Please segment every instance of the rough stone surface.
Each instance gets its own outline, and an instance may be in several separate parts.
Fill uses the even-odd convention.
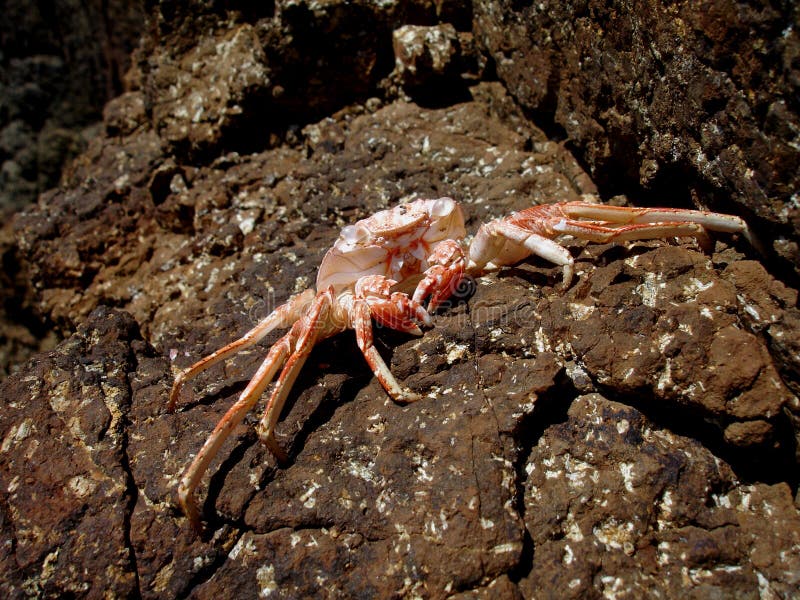
[[[17,260],[18,250],[12,225],[9,220],[0,229],[0,260],[4,268],[0,272],[0,381],[21,365],[36,352],[53,348],[59,339],[58,335],[54,332],[32,311],[30,283],[26,273],[21,269]]]
[[[395,62],[392,46],[392,30],[411,22],[437,24],[439,15],[454,11],[454,19],[460,31],[470,27],[465,8],[454,10],[450,2],[411,1],[388,4],[334,0],[319,2],[277,2],[232,10],[239,18],[221,22],[214,6],[202,2],[166,3],[155,7],[141,60],[147,104],[151,109],[156,128],[177,154],[201,157],[222,147],[241,152],[295,138],[298,129],[359,99],[363,100],[376,93],[379,82],[388,76]],[[451,98],[456,92],[444,89],[444,93]],[[471,38],[465,33],[465,47]],[[457,95],[465,96],[461,85]]]
[[[476,72],[463,63],[458,94],[426,107],[393,96],[395,60],[370,59],[391,51],[392,31],[405,24],[453,25],[461,44],[471,18],[452,3],[357,4],[288,2],[251,9],[208,3],[155,3],[151,8],[141,88],[119,97],[104,110],[105,129],[38,205],[17,217],[2,246],[26,310],[45,317],[64,342],[18,367],[0,387],[0,564],[3,596],[262,597],[538,598],[543,597],[792,597],[800,594],[797,433],[800,429],[800,322],[795,281],[736,237],[720,234],[705,252],[691,239],[596,245],[565,241],[576,261],[576,279],[561,290],[561,269],[537,258],[478,279],[435,315],[434,325],[418,338],[378,329],[376,345],[397,378],[424,398],[404,407],[391,402],[362,359],[351,331],[317,345],[299,377],[275,432],[290,461],[279,466],[255,436],[256,411],[232,432],[196,493],[207,531],[196,535],[178,509],[174,491],[182,471],[242,390],[276,336],[191,380],[177,413],[163,411],[175,372],[242,334],[290,295],[314,283],[317,265],[342,226],[408,199],[449,195],[462,201],[470,233],[484,220],[541,202],[576,199],[601,192],[566,149],[532,124],[498,81],[467,84]],[[317,53],[371,44],[350,67],[371,82],[356,90]],[[376,27],[358,39],[350,17],[359,9],[375,16]],[[268,92],[266,112],[254,113],[251,102]],[[313,96],[308,114],[299,110],[303,93]],[[203,105],[191,105],[194,90],[204,90]],[[321,36],[301,59],[297,51]]]
[[[474,4],[476,37],[494,58],[497,72],[515,98],[528,109],[548,115],[589,167],[590,174],[606,190],[632,191],[642,187],[658,202],[699,202],[734,212],[736,203],[756,217],[767,242],[796,269],[800,261],[797,239],[800,228],[800,212],[796,193],[800,176],[799,118],[800,78],[800,14],[797,3],[714,0],[700,3],[685,1],[670,3],[644,1],[633,5],[591,1],[583,3],[538,2],[523,6],[513,2],[478,2]]]
[[[449,103],[461,88],[466,93],[464,82],[480,78],[485,67],[486,60],[476,50],[471,32],[458,32],[452,24],[448,23],[443,25],[431,26],[405,25],[393,30],[393,48],[395,59],[395,67],[389,79],[398,84],[404,94],[422,103],[441,104],[443,99]]]
[[[790,489],[784,484],[741,484],[728,465],[719,461],[705,446],[654,425],[641,412],[594,394],[575,399],[564,422],[549,427],[532,450],[525,467],[525,519],[536,549],[531,572],[519,584],[525,598],[583,598],[595,594],[612,595],[622,593],[636,597],[740,597],[792,597],[800,583],[800,555],[793,552],[781,554],[781,549],[796,546],[800,538],[800,515],[793,505]],[[777,518],[763,519],[764,511],[775,514]]]
[[[3,576],[0,586],[4,597],[77,595],[90,597],[129,596],[135,592],[137,577],[129,540],[129,521],[135,493],[126,458],[131,396],[128,375],[135,367],[133,344],[141,341],[134,321],[128,314],[98,308],[78,331],[54,350],[32,360],[20,376],[7,379],[0,388],[4,404],[0,419],[0,496]]]

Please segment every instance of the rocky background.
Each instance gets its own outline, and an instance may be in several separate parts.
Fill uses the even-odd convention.
[[[798,309],[799,9],[791,3],[583,3],[566,10],[562,3],[281,1],[265,3],[151,0],[144,6],[145,28],[126,80],[131,88],[105,106],[102,129],[50,190],[4,228],[4,282],[27,321],[6,323],[34,347],[46,333],[56,347],[16,366],[0,387],[0,588],[4,597],[241,597],[576,598],[701,597],[788,598],[800,595],[800,513],[797,442],[800,425],[800,313]],[[579,275],[568,291],[559,290],[560,270],[536,258],[476,281],[472,294],[454,299],[420,339],[380,330],[377,345],[399,380],[426,397],[406,407],[391,403],[362,360],[351,331],[319,344],[297,381],[276,434],[291,460],[280,466],[256,439],[253,414],[223,447],[198,491],[207,531],[198,536],[175,506],[175,486],[183,470],[251,376],[271,340],[197,377],[177,413],[163,411],[175,371],[237,337],[290,295],[313,284],[318,263],[343,225],[410,198],[449,195],[463,202],[470,232],[483,220],[537,203],[578,199],[588,194],[616,204],[700,206],[744,216],[762,241],[761,253],[734,236],[719,235],[706,252],[691,240],[594,245],[569,241]]]
[[[0,11],[0,221],[4,226],[0,231],[0,255],[3,267],[0,277],[0,380],[7,375],[9,367],[22,362],[35,351],[52,347],[58,338],[45,317],[33,312],[27,292],[31,284],[20,270],[12,229],[8,225],[14,212],[35,202],[38,194],[57,186],[63,166],[87,147],[88,140],[103,133],[101,121],[103,105],[130,86],[125,76],[131,64],[131,51],[137,46],[143,27],[143,6],[126,0],[55,1],[7,0]]]
[[[100,133],[98,126],[103,105],[126,89],[125,74],[130,65],[130,55],[137,43],[143,27],[143,7],[137,2],[126,2],[121,0],[77,2],[73,0],[59,0],[54,2],[9,0],[5,2],[0,17],[0,179],[0,214],[5,215],[8,209],[20,208],[36,200],[38,194],[56,185],[63,165],[83,149],[89,139]]]

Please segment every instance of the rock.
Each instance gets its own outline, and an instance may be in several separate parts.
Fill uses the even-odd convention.
[[[457,32],[454,26],[450,24],[431,26],[405,25],[393,31],[393,47],[395,59],[395,69],[389,77],[397,81],[405,94],[420,101],[438,105],[452,103],[459,95],[463,98],[468,94],[466,84],[471,79],[479,79],[484,64],[475,51],[471,34]]]
[[[106,133],[110,136],[126,136],[131,134],[139,127],[147,123],[147,118],[144,95],[139,91],[125,93],[109,101],[103,109],[103,119],[106,129]]]
[[[541,303],[544,323],[569,322],[569,335],[557,329],[552,338],[544,328],[545,347],[559,339],[568,344],[587,372],[598,382],[625,393],[638,394],[645,387],[658,398],[669,398],[683,405],[697,408],[722,424],[730,420],[781,419],[783,408],[793,401],[794,395],[782,383],[764,341],[742,326],[756,310],[749,304],[743,288],[754,285],[752,277],[731,281],[730,272],[746,262],[733,263],[718,279],[711,274],[709,259],[697,253],[666,247],[634,256],[625,261],[599,269],[586,280],[586,289],[575,288],[575,294],[568,294],[567,305],[548,301]],[[796,295],[781,288],[774,292],[781,295],[764,298],[759,318],[780,320],[781,311],[796,303]],[[647,350],[633,336],[642,336],[653,341]],[[735,316],[728,310],[735,306],[740,314]],[[761,269],[753,275],[767,275]],[[565,311],[554,317],[552,311]]]
[[[18,250],[10,221],[0,227],[0,259],[4,267],[0,273],[0,381],[22,365],[33,354],[39,351],[52,349],[59,340],[58,335],[31,310],[30,283],[26,273],[21,267],[17,259]]]
[[[182,56],[179,65],[159,55],[150,57],[153,65],[147,90],[159,90],[165,97],[148,98],[152,108],[154,121],[158,126],[160,136],[169,143],[188,145],[187,149],[202,149],[219,142],[220,130],[231,126],[231,120],[245,112],[242,104],[252,88],[270,86],[270,71],[265,63],[266,59],[255,29],[247,24],[232,29],[221,39],[211,36],[202,39],[191,51]]]
[[[756,473],[754,463],[791,456],[784,411],[795,401],[776,365],[762,333],[787,324],[797,296],[720,240],[716,253],[706,257],[691,244],[576,245],[578,281],[564,295],[556,290],[561,270],[539,260],[480,279],[472,296],[457,298],[420,340],[379,331],[394,374],[427,397],[408,407],[393,405],[360,357],[351,334],[342,334],[315,348],[278,427],[277,438],[292,458],[281,468],[257,441],[250,416],[225,444],[197,493],[211,532],[196,537],[175,507],[175,482],[263,357],[263,349],[247,353],[191,382],[192,391],[179,412],[163,414],[171,380],[169,356],[183,366],[241,334],[286,296],[313,282],[315,268],[342,223],[364,216],[414,191],[431,197],[448,193],[432,184],[449,179],[462,192],[470,224],[523,207],[531,198],[578,197],[590,191],[562,150],[499,109],[506,105],[497,86],[484,86],[475,96],[484,99],[436,111],[396,102],[374,112],[346,111],[306,129],[307,145],[225,157],[208,167],[188,169],[162,157],[163,148],[145,130],[107,141],[73,168],[79,182],[91,176],[97,200],[75,213],[69,191],[53,195],[47,211],[32,211],[17,220],[17,231],[39,284],[38,306],[64,323],[86,321],[88,310],[113,296],[158,347],[155,356],[135,347],[136,367],[128,374],[126,480],[134,483],[135,495],[126,497],[129,551],[135,554],[138,591],[144,596],[209,596],[235,588],[244,597],[272,590],[286,595],[423,595],[458,593],[536,596],[548,570],[549,528],[527,515],[548,514],[537,508],[522,508],[520,491],[556,451],[530,450],[569,414],[589,419],[589,403],[573,399],[578,388],[611,390],[677,431],[653,453],[697,453],[746,473]],[[644,530],[616,532],[625,519],[648,519],[650,499],[594,519],[596,534],[622,557],[607,559],[602,572],[637,590],[638,559],[652,571],[648,585],[675,594],[696,584],[668,588],[667,567],[648,557],[663,552]],[[783,474],[767,469],[750,486],[796,520]],[[638,434],[623,438],[604,469],[644,460]],[[798,584],[773,573],[785,567],[778,561],[791,539],[763,549],[765,561],[774,561],[768,585],[792,590]],[[608,402],[633,428],[647,421],[635,408]],[[731,543],[745,549],[757,537],[751,529],[730,528]],[[734,584],[747,588],[752,583],[744,553],[737,554],[744,573]],[[738,494],[744,487],[722,466],[724,480]],[[571,497],[566,488],[553,492],[554,506]],[[671,493],[692,495],[697,491],[675,483]],[[706,439],[711,451],[681,432]],[[756,357],[745,371],[739,355]],[[353,202],[366,189],[366,207]],[[122,182],[104,174],[130,173]],[[504,191],[528,189],[528,197]]]
[[[629,12],[598,1],[575,6],[556,2],[535,3],[522,8],[511,2],[480,2],[475,4],[476,37],[494,59],[498,75],[517,100],[528,110],[547,113],[584,159],[594,180],[605,190],[647,189],[655,204],[695,201],[728,212],[738,212],[734,203],[759,219],[753,221],[773,249],[795,268],[800,264],[796,241],[800,228],[799,208],[785,204],[798,186],[797,105],[787,99],[798,97],[798,15],[794,5],[739,3],[722,0],[706,3],[701,10],[689,2],[665,5],[654,1]]]
[[[76,333],[52,351],[32,360],[22,372],[0,384],[0,394],[7,400],[0,415],[0,498],[2,530],[3,597],[76,595],[98,597],[109,593],[119,596],[133,595],[137,584],[136,566],[128,537],[128,524],[135,493],[127,466],[126,450],[129,433],[130,384],[127,377],[136,365],[131,343],[139,337],[134,320],[125,313],[98,307]]]
[[[579,397],[572,403],[565,422],[549,427],[533,447],[525,468],[525,520],[535,549],[532,570],[519,584],[524,597],[582,598],[590,594],[617,591],[644,596],[705,597],[731,594],[756,597],[768,593],[782,598],[794,595],[800,582],[800,558],[788,549],[797,543],[800,532],[800,518],[787,485],[741,484],[730,467],[701,445],[655,425],[636,410],[594,394]],[[768,520],[756,516],[766,509],[773,514]]]
[[[472,233],[481,222],[537,203],[585,198],[600,191],[568,150],[530,122],[498,81],[469,84],[474,71],[462,63],[471,14],[450,3],[352,4],[336,0],[225,7],[189,1],[153,4],[139,65],[142,87],[108,105],[102,130],[55,188],[13,221],[14,241],[0,239],[8,278],[29,314],[41,315],[65,341],[17,368],[3,384],[0,408],[0,558],[5,596],[111,595],[149,598],[229,595],[507,598],[658,594],[668,597],[799,595],[796,432],[800,431],[797,295],[793,278],[733,235],[716,234],[704,250],[693,240],[595,244],[564,242],[576,261],[576,279],[565,291],[560,269],[537,257],[477,279],[457,293],[420,338],[378,328],[376,346],[400,381],[424,397],[406,407],[392,403],[367,367],[350,331],[317,344],[295,383],[275,433],[290,460],[279,465],[254,434],[263,400],[223,444],[196,491],[205,531],[194,532],[176,505],[176,484],[193,457],[243,389],[279,332],[190,381],[175,413],[164,411],[175,372],[238,337],[292,294],[313,285],[320,260],[344,225],[411,198],[451,196],[461,201]],[[447,64],[458,74],[464,101],[417,104],[393,97],[391,32],[408,23],[438,27],[452,22],[462,57]],[[193,90],[206,90],[199,118],[190,112]],[[436,91],[438,73],[419,89]],[[44,494],[45,502],[28,502],[28,493]]]

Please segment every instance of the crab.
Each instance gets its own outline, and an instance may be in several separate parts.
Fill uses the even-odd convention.
[[[173,383],[167,410],[174,411],[186,381],[237,352],[254,345],[275,329],[289,327],[289,331],[272,345],[261,365],[231,408],[225,414],[180,479],[177,493],[182,509],[194,528],[200,530],[200,515],[193,495],[205,471],[225,440],[250,411],[281,368],[257,428],[258,436],[281,464],[287,460],[286,452],[275,442],[274,428],[292,385],[316,342],[349,329],[354,329],[358,346],[380,384],[394,401],[404,404],[418,400],[421,396],[399,384],[374,346],[372,322],[410,334],[422,334],[419,324],[432,325],[430,314],[450,298],[465,275],[479,275],[519,262],[534,254],[563,267],[563,287],[569,287],[574,275],[574,261],[568,250],[555,241],[561,234],[596,242],[690,236],[707,242],[707,230],[738,233],[753,241],[746,223],[737,216],[687,209],[616,207],[581,201],[539,205],[481,225],[471,244],[467,245],[464,217],[460,204],[448,197],[434,200],[417,200],[382,211],[346,227],[320,263],[315,290],[309,289],[288,299],[244,335],[180,372]]]
[[[465,237],[464,218],[460,206],[451,198],[420,200],[383,211],[343,228],[339,237],[323,259],[317,276],[316,291],[309,289],[289,299],[237,340],[219,349],[178,374],[172,387],[167,411],[173,411],[187,380],[240,350],[253,346],[274,329],[290,327],[289,331],[274,344],[245,389],[215,428],[182,477],[178,486],[178,499],[193,527],[199,529],[199,515],[193,494],[204,472],[226,438],[252,408],[283,365],[257,429],[259,437],[281,463],[287,460],[286,454],[275,441],[274,428],[291,387],[315,344],[323,339],[348,329],[354,329],[358,346],[379,382],[396,402],[407,403],[420,399],[419,395],[399,385],[373,344],[372,319],[387,327],[411,334],[422,334],[418,324],[431,325],[430,312],[451,295],[453,287],[462,279],[466,262],[460,241]],[[412,296],[394,289],[399,283],[422,274]],[[427,310],[422,304],[422,299],[429,299]]]

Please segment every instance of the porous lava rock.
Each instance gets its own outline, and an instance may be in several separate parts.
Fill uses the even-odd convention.
[[[441,26],[435,15],[448,15],[460,41],[471,20],[449,3],[366,4],[335,2],[278,2],[259,8],[164,2],[152,5],[139,88],[114,100],[105,109],[105,131],[71,167],[60,186],[15,220],[12,252],[27,277],[29,309],[47,317],[64,341],[20,366],[0,387],[0,559],[3,596],[242,597],[514,598],[659,595],[678,598],[714,595],[790,597],[800,592],[797,444],[800,322],[793,279],[737,236],[715,234],[709,248],[688,239],[606,244],[565,241],[576,262],[576,278],[565,288],[560,269],[538,258],[478,278],[460,290],[419,338],[378,328],[375,344],[400,382],[424,396],[408,406],[392,403],[362,359],[351,331],[319,343],[299,376],[275,431],[290,460],[280,465],[259,442],[254,429],[264,402],[231,433],[196,491],[205,529],[195,533],[178,507],[174,491],[183,471],[246,384],[280,332],[190,381],[175,413],[164,412],[175,372],[246,332],[292,294],[313,285],[320,260],[345,225],[412,198],[452,196],[462,203],[470,233],[483,221],[542,202],[594,198],[600,191],[564,144],[553,141],[518,107],[501,82],[464,80],[451,101],[424,106],[391,95],[397,81],[391,52],[392,30],[406,24]],[[351,66],[371,84],[347,91],[316,52],[374,42]],[[375,15],[375,28],[354,39],[352,13],[359,10]],[[309,113],[298,110],[304,94],[317,94]],[[252,111],[268,90],[265,112]]]
[[[728,464],[721,462],[701,444],[657,426],[637,410],[592,394],[578,397],[570,407],[565,422],[549,427],[533,448],[525,467],[525,519],[536,549],[530,574],[519,583],[525,597],[582,598],[593,593],[613,594],[621,591],[642,597],[702,597],[725,596],[734,591],[743,597],[760,597],[767,590],[776,597],[793,597],[800,581],[800,557],[795,553],[780,554],[780,549],[796,544],[800,533],[800,516],[794,508],[790,488],[784,484],[741,484]],[[775,510],[774,517],[766,520],[758,515]]]
[[[137,585],[136,566],[129,539],[130,514],[136,495],[126,460],[131,398],[129,376],[136,363],[134,345],[141,342],[134,320],[128,314],[99,307],[76,333],[52,351],[31,360],[19,377],[8,378],[0,388],[4,404],[0,419],[3,436],[0,448],[0,476],[2,516],[2,561],[4,575],[0,584],[4,597],[41,597],[68,594],[102,597],[106,592],[118,596],[133,596]]]
[[[549,1],[521,5],[507,0],[474,3],[476,40],[492,55],[498,75],[521,105],[552,120],[553,125],[584,160],[593,178],[608,192],[638,192],[643,187],[655,202],[701,201],[727,211],[746,210],[761,227],[768,244],[796,270],[800,260],[797,243],[800,221],[796,192],[800,175],[799,121],[800,11],[795,3],[712,0],[703,3],[643,1],[634,5],[593,1],[575,4]]]

